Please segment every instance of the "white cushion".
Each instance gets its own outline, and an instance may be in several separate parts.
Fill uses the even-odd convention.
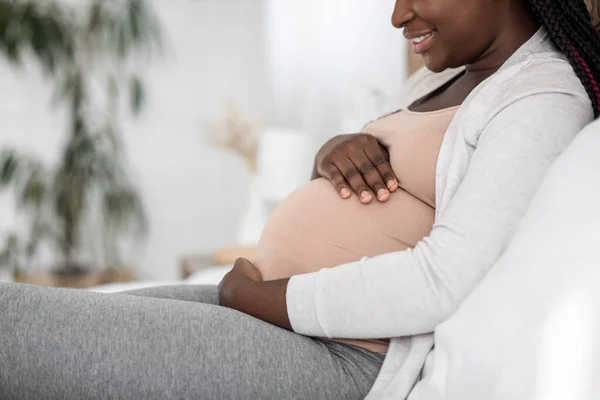
[[[600,399],[600,121],[585,129],[555,164],[539,190],[507,251],[476,290],[468,297],[456,314],[435,331],[435,348],[428,360],[423,379],[411,393],[410,400],[517,400],[521,399],[568,400],[583,400]]]

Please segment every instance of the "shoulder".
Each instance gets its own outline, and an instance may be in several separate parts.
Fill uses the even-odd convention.
[[[569,62],[562,55],[548,54],[537,54],[504,70],[499,71],[488,83],[496,93],[496,99],[500,104],[504,101],[517,100],[523,97],[548,93],[562,93],[571,95],[585,102],[589,101],[586,91]]]
[[[562,55],[553,53],[533,55],[524,60],[498,72],[482,85],[465,104],[465,123],[471,126],[472,139],[476,141],[491,123],[500,119],[504,121],[519,116],[520,121],[526,120],[532,123],[550,122],[558,124],[570,122],[583,126],[593,119],[591,102],[584,87],[568,62]],[[518,120],[512,124],[519,124]]]

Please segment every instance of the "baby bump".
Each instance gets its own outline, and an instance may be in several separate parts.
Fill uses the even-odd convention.
[[[359,202],[355,195],[347,200],[341,199],[328,180],[318,179],[303,186],[282,202],[273,213],[266,225],[258,245],[255,262],[265,280],[281,279],[359,260],[363,257],[370,257],[413,247],[431,232],[434,220],[434,209],[403,190],[393,193],[388,202],[365,205]]]

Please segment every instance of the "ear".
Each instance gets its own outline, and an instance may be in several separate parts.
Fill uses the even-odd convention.
[[[592,21],[598,32],[600,32],[600,0],[585,0],[588,10],[589,10],[592,17]]]

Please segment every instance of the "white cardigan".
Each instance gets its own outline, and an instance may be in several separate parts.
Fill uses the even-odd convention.
[[[288,282],[287,307],[293,328],[298,333],[318,337],[363,339],[376,338],[393,338],[381,371],[368,398],[405,399],[418,378],[426,358],[433,345],[433,332],[436,326],[451,316],[468,294],[472,291],[502,254],[536,190],[552,163],[583,127],[593,119],[591,104],[583,86],[566,60],[555,48],[544,31],[540,30],[510,58],[500,70],[473,91],[460,108],[446,133],[439,155],[436,176],[436,221],[431,234],[413,249],[379,256],[310,274],[295,276]],[[449,70],[437,75],[423,70],[410,79],[400,108],[406,107],[419,98],[431,92],[461,71]]]

